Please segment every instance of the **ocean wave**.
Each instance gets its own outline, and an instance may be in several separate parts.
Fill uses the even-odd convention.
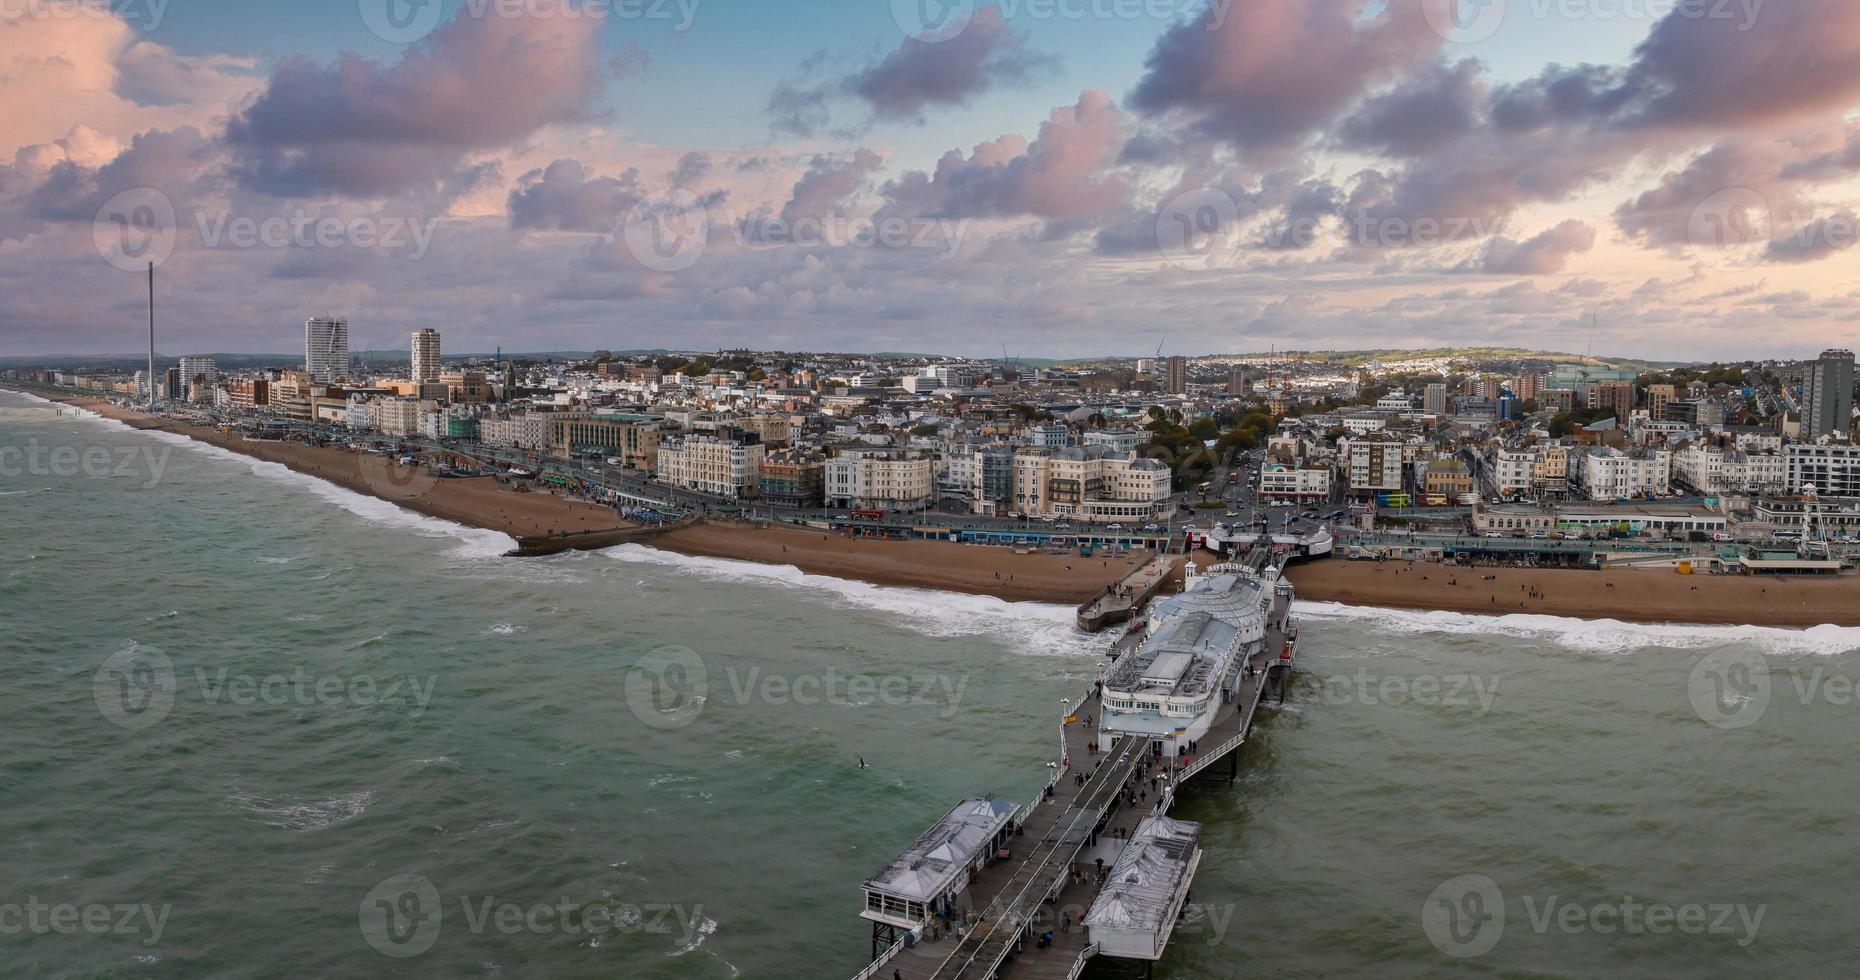
[[[1747,625],[1695,625],[1630,623],[1612,619],[1591,620],[1531,613],[1518,613],[1490,616],[1447,611],[1403,610],[1298,600],[1293,608],[1297,618],[1372,622],[1379,628],[1407,634],[1500,635],[1549,643],[1587,653],[1629,653],[1650,647],[1677,649],[1699,649],[1731,644],[1750,644],[1766,653],[1832,655],[1860,651],[1860,627],[1822,625],[1803,630]]]
[[[235,789],[225,800],[266,825],[293,831],[305,831],[322,829],[359,816],[366,811],[373,795],[372,791],[365,791],[304,803],[284,802]]]
[[[844,605],[889,614],[916,633],[937,637],[987,636],[1012,642],[1023,654],[1071,658],[1102,655],[1105,641],[1076,629],[1076,613],[1073,607],[1037,602],[1012,602],[995,597],[915,587],[882,586],[855,580],[808,573],[792,565],[776,565],[741,560],[683,555],[629,542],[601,550],[595,553],[620,562],[658,566],[718,581],[802,588],[821,593]]]

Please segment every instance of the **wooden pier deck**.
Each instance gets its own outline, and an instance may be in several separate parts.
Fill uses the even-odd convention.
[[[1081,920],[1099,891],[1097,858],[1109,870],[1126,839],[1146,816],[1166,813],[1181,784],[1224,758],[1237,771],[1237,753],[1252,727],[1275,667],[1288,670],[1291,661],[1281,659],[1296,638],[1269,626],[1262,648],[1248,659],[1237,693],[1202,739],[1202,752],[1183,758],[1151,754],[1144,738],[1124,737],[1092,754],[1089,747],[1095,727],[1084,723],[1101,711],[1096,686],[1063,724],[1064,754],[1069,763],[1052,782],[1053,799],[1039,799],[1025,814],[1009,860],[991,863],[956,901],[961,914],[951,919],[949,930],[925,929],[922,939],[897,943],[854,980],[989,980],[1073,980],[1093,953]],[[1270,621],[1281,622],[1288,599],[1275,595]],[[1050,929],[1053,943],[1041,949],[1035,940]]]
[[[1097,632],[1112,624],[1128,621],[1136,609],[1156,593],[1181,565],[1184,556],[1162,552],[1128,573],[1077,610],[1077,625],[1086,632]]]

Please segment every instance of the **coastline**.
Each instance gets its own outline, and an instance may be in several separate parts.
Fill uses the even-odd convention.
[[[438,479],[398,465],[386,457],[293,442],[251,441],[209,427],[172,422],[137,411],[122,409],[96,398],[26,393],[144,430],[175,434],[251,458],[275,463],[362,495],[377,498],[418,513],[470,527],[502,532],[517,542],[517,555],[543,555],[569,550],[588,550],[651,538],[659,529],[625,522],[611,508],[541,490],[520,494],[487,477]]]
[[[519,543],[519,555],[598,549],[630,541],[684,555],[794,566],[804,572],[888,586],[926,588],[1024,601],[1078,605],[1149,557],[1146,551],[1119,558],[1014,553],[1011,549],[930,541],[857,538],[804,528],[707,522],[666,530],[623,523],[610,508],[541,491],[519,494],[487,478],[413,479],[387,458],[298,443],[252,442],[207,427],[174,423],[85,396],[52,396],[27,392],[139,428],[169,432],[291,469],[432,517],[507,534]],[[1494,616],[1519,613],[1661,625],[1744,625],[1800,629],[1821,625],[1860,626],[1860,578],[1682,575],[1669,570],[1627,569],[1607,571],[1448,566],[1415,562],[1354,562],[1333,558],[1293,566],[1287,571],[1301,599],[1367,607]]]
[[[1653,625],[1761,626],[1801,629],[1822,625],[1860,626],[1860,578],[1845,575],[1837,578],[1730,575],[1681,575],[1669,569],[1544,569],[1448,565],[1418,562],[1355,562],[1336,558],[1291,566],[1287,573],[1301,599],[1401,610],[1450,612],[1493,616],[1526,613],[1590,620],[1609,619]]]

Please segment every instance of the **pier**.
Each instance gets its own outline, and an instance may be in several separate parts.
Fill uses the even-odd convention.
[[[1103,707],[1098,683],[1061,720],[1061,756],[1055,774],[1034,801],[1016,810],[1011,832],[993,851],[949,855],[969,874],[966,886],[932,899],[922,917],[888,910],[875,894],[880,880],[867,881],[866,919],[873,922],[873,961],[853,980],[1009,980],[1074,980],[1096,956],[1117,956],[1145,969],[1162,956],[1200,860],[1197,825],[1164,820],[1182,787],[1194,778],[1236,778],[1240,751],[1252,729],[1261,703],[1272,697],[1284,699],[1298,634],[1289,617],[1290,589],[1274,589],[1264,641],[1243,659],[1234,698],[1222,705],[1192,754],[1177,755],[1164,747],[1169,741],[1126,733],[1093,747]],[[1174,874],[1159,883],[1111,876],[1126,848],[1139,847]],[[1114,907],[1150,901],[1136,928],[1121,920],[1114,929],[1098,902],[1109,888],[1120,888]],[[1114,646],[1118,657],[1134,652],[1140,638],[1126,635]],[[1265,556],[1256,550],[1247,563],[1257,568]]]
[[[1137,609],[1160,589],[1180,565],[1182,557],[1160,553],[1103,590],[1090,601],[1080,606],[1077,613],[1077,622],[1080,629],[1089,632],[1097,632],[1109,625],[1128,621]]]

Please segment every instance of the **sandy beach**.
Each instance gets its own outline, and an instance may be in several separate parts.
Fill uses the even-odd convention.
[[[1860,625],[1860,578],[1850,575],[1837,578],[1724,575],[1681,575],[1669,569],[1586,570],[1456,566],[1418,562],[1356,562],[1332,559],[1293,566],[1289,574],[1301,598],[1398,609],[1442,610],[1495,615],[1524,612],[1581,618],[1653,623],[1740,624],[1803,628],[1822,624]]]
[[[511,535],[523,554],[596,548],[634,540],[681,554],[791,565],[805,572],[892,586],[920,587],[994,596],[1007,600],[1080,604],[1148,558],[1147,551],[1122,558],[1013,553],[1010,549],[929,541],[871,539],[794,527],[708,522],[666,531],[627,524],[606,507],[542,491],[518,493],[488,478],[436,479],[380,456],[284,442],[253,442],[207,427],[176,424],[88,397],[56,398],[134,426],[174,432],[245,455],[265,459],[428,515]],[[1651,569],[1605,571],[1468,567],[1402,562],[1357,562],[1329,559],[1294,566],[1289,573],[1302,599],[1379,607],[1498,615],[1517,612],[1650,623],[1743,624],[1801,628],[1823,624],[1860,625],[1860,577],[1823,578],[1686,575]]]
[[[1038,553],[1016,555],[1011,549],[930,541],[859,538],[785,526],[754,527],[729,524],[707,523],[665,532],[651,542],[652,546],[682,553],[796,566],[806,572],[886,585],[923,587],[994,596],[1013,601],[1022,600],[1080,604],[1151,556],[1149,551],[1134,552],[1126,559]]]

